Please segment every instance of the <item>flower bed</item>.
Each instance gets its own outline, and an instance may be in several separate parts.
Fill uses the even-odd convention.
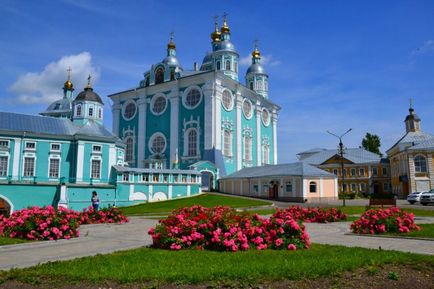
[[[150,234],[153,240],[153,247],[175,250],[186,249],[184,248],[206,249],[220,251],[230,251],[247,250],[250,248],[255,248],[259,250],[268,249],[285,249],[292,250],[309,248],[310,244],[309,237],[303,225],[294,220],[289,214],[280,216],[275,214],[269,219],[263,219],[257,215],[239,214],[234,209],[227,207],[222,207],[206,208],[199,206],[194,206],[189,208],[182,208],[175,211],[165,219],[159,221],[159,225],[149,230],[148,234]]]
[[[89,210],[85,210],[82,212],[78,212],[61,207],[57,209],[51,206],[41,208],[37,206],[13,212],[9,217],[0,216],[0,236],[5,236],[11,238],[18,238],[30,240],[47,240],[68,239],[79,236],[78,227],[82,224],[111,223],[124,223],[129,220],[116,208],[103,209],[99,211]]]
[[[67,239],[79,236],[79,231],[77,230],[80,224],[80,213],[63,208],[56,209],[51,206],[41,208],[37,206],[14,212],[7,218],[0,215],[0,236],[3,235],[12,238],[19,238],[31,240],[48,240]]]
[[[112,208],[104,208],[99,210],[95,210],[91,207],[87,208],[89,209],[84,209],[81,214],[80,223],[83,224],[90,224],[113,223],[123,223],[128,222],[128,218],[122,214],[122,213],[119,209],[111,207]]]
[[[371,234],[394,233],[407,233],[411,231],[415,231],[420,230],[419,226],[415,225],[414,220],[414,214],[405,212],[396,207],[389,209],[372,209],[367,211],[363,214],[359,220],[354,221],[351,225],[351,229],[353,233],[362,234]]]
[[[334,222],[338,221],[347,220],[348,215],[343,213],[339,210],[335,208],[324,209],[319,207],[315,208],[304,208],[297,206],[293,206],[287,208],[283,210],[277,210],[276,214],[281,217],[286,216],[291,216],[293,219],[305,222],[314,223],[321,223]]]

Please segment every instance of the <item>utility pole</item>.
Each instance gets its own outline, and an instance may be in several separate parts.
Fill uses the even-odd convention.
[[[344,148],[342,140],[342,137],[348,133],[353,129],[351,128],[346,131],[346,132],[339,136],[329,131],[326,132],[338,138],[339,140],[339,150],[341,169],[341,173],[342,193],[343,205],[345,208],[346,204],[346,200],[345,202],[346,197],[346,193],[344,189],[345,174],[344,173],[344,157],[343,159],[344,152]]]

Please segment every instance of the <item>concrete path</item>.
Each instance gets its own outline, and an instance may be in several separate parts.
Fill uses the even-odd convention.
[[[103,254],[146,246],[151,244],[151,239],[147,233],[150,228],[156,225],[157,220],[148,219],[143,217],[131,217],[129,223],[120,225],[118,224],[84,225],[80,227],[81,237],[69,240],[49,241],[0,246],[0,270],[7,270],[13,268],[22,268],[52,261],[73,259],[78,257],[91,256],[98,254]],[[434,241],[383,238],[379,237],[368,237],[353,235],[346,235],[349,231],[350,222],[339,222],[341,223],[318,224],[305,224],[313,243],[349,246],[377,249],[381,246],[382,250],[393,250],[423,254],[434,255]],[[434,223],[434,218],[417,218],[418,223]]]

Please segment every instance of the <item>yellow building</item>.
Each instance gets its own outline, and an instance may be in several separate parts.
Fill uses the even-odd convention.
[[[392,189],[399,197],[405,197],[410,193],[417,191],[428,191],[434,188],[434,166],[433,162],[434,148],[434,136],[430,134],[422,132],[420,125],[421,119],[415,114],[414,110],[410,105],[409,113],[405,120],[406,134],[393,145],[387,152],[390,161]]]
[[[319,148],[310,150],[296,154],[301,161],[313,165],[328,172],[335,174],[338,178],[339,184],[339,193],[353,194],[361,196],[366,196],[370,194],[382,194],[391,193],[390,174],[390,166],[387,159],[383,159],[378,155],[361,148],[349,148],[344,151],[344,184],[342,184],[342,178],[341,159],[337,149],[323,149]]]

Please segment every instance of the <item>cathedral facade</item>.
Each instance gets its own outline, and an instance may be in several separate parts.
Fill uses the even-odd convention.
[[[215,31],[211,33],[212,52],[206,54],[200,67],[196,65],[192,71],[185,70],[176,56],[176,46],[172,37],[167,47],[167,55],[162,61],[152,65],[136,88],[109,95],[113,103],[112,109],[113,117],[113,131],[125,144],[125,160],[131,167],[146,168],[194,168],[210,174],[202,174],[203,182],[214,182],[217,178],[230,174],[243,168],[277,163],[277,118],[280,107],[272,102],[268,96],[268,76],[261,63],[261,54],[256,46],[252,54],[252,62],[246,73],[243,84],[239,79],[239,55],[232,42],[230,28],[225,20],[220,30],[216,22]]]

